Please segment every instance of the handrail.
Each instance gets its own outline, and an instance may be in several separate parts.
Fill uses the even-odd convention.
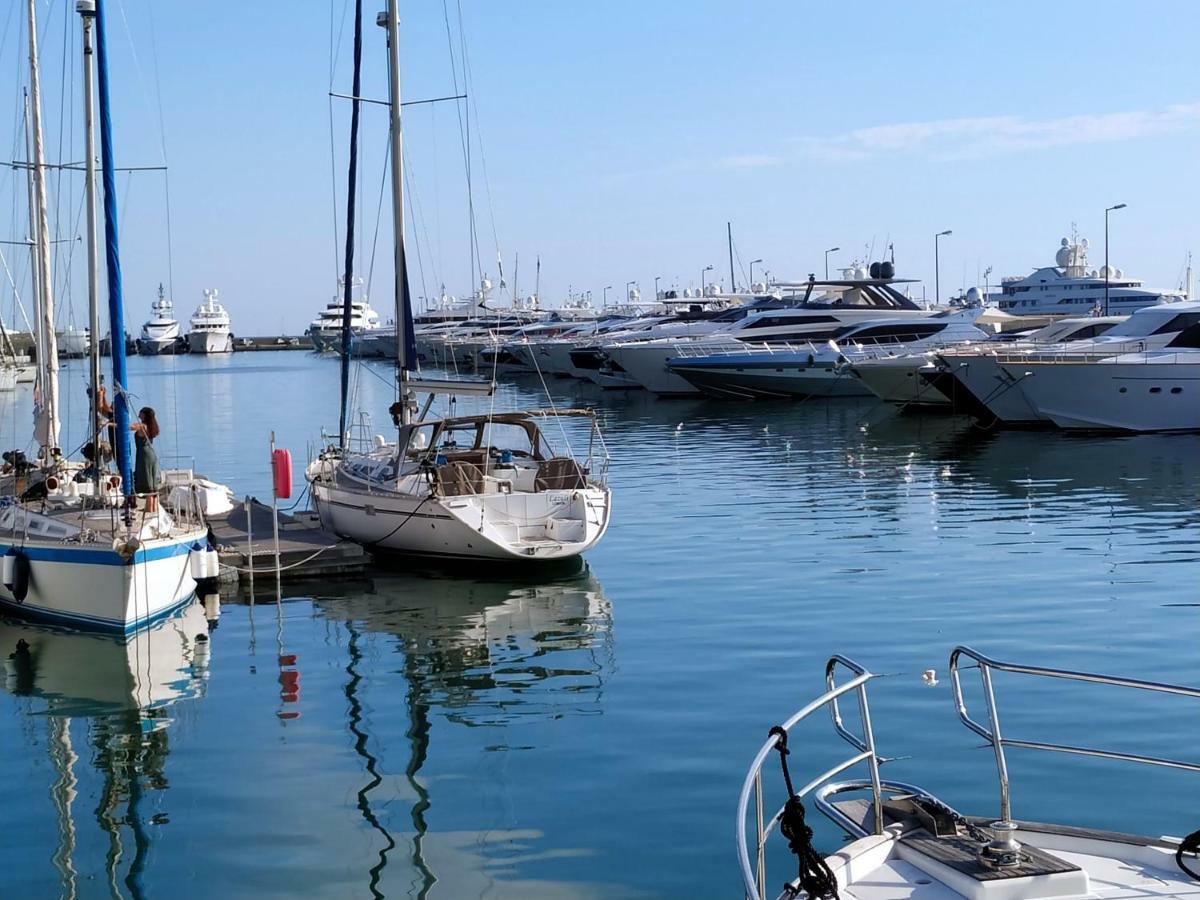
[[[1004,750],[1005,746],[1117,760],[1200,772],[1200,763],[1086,747],[1009,738],[1002,736],[992,678],[993,671],[1061,679],[1164,693],[1200,699],[1200,689],[1179,685],[1069,670],[1002,662],[986,656],[966,646],[958,646],[951,653],[949,663],[955,705],[959,717],[965,726],[992,746],[996,759],[1001,801],[1001,821],[1012,822],[1010,786]],[[960,659],[965,657],[973,661],[979,670],[989,722],[987,727],[973,719],[967,710],[960,677]]]
[[[882,833],[882,801],[878,758],[875,751],[865,684],[876,676],[848,658],[836,654],[826,662],[826,692],[795,713],[780,726],[787,733],[817,710],[830,705],[835,732],[860,752],[838,764],[801,788],[796,795],[802,797],[832,777],[861,762],[868,764],[876,814],[876,833]],[[735,833],[738,861],[747,897],[751,900],[761,900],[765,892],[765,840],[774,829],[782,813],[782,808],[764,824],[762,780],[761,770],[767,758],[776,748],[779,738],[773,733],[758,750],[746,775],[738,800]],[[837,700],[850,692],[857,692],[863,731],[861,738],[848,731],[843,723]],[[752,791],[755,799],[756,839],[756,864],[752,867],[745,825]],[[839,686],[835,681],[836,670],[840,666],[847,669],[856,676]]]

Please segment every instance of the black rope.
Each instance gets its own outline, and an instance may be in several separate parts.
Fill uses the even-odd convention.
[[[795,792],[786,760],[790,752],[787,746],[787,732],[782,726],[773,726],[768,735],[777,737],[775,748],[779,752],[782,772],[789,797],[779,819],[780,831],[788,841],[790,849],[798,861],[797,887],[785,884],[784,891],[793,898],[802,891],[810,900],[839,900],[837,880],[828,865],[812,845],[813,831],[806,823],[804,806],[801,799]]]
[[[1194,856],[1200,854],[1200,829],[1190,834],[1182,840],[1175,854],[1176,863],[1181,870],[1194,879],[1200,881],[1200,872],[1184,863],[1184,854],[1190,854]]]

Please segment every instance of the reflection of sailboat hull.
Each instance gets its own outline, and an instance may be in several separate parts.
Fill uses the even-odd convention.
[[[204,535],[203,531],[180,538],[145,540],[131,561],[110,548],[77,544],[29,540],[14,549],[0,542],[0,554],[13,549],[28,562],[28,590],[22,602],[17,600],[11,587],[0,583],[0,606],[23,618],[111,633],[131,633],[172,613],[193,595],[196,585],[189,572],[190,546]]]
[[[195,694],[197,686],[187,677],[208,661],[196,658],[196,639],[204,634],[207,644],[207,625],[202,607],[197,603],[187,606],[181,614],[133,636],[128,640],[55,629],[0,619],[0,658],[4,661],[6,685],[12,693],[32,694],[49,699],[56,707],[74,714],[103,712],[134,707],[153,708]]]

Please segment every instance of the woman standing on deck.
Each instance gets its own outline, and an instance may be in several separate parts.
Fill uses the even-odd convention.
[[[137,421],[131,425],[136,444],[134,478],[135,493],[146,495],[145,512],[157,512],[157,495],[159,484],[159,473],[157,457],[152,443],[160,432],[155,412],[151,407],[145,407],[140,410]]]

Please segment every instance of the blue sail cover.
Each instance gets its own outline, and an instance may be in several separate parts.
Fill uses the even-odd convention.
[[[116,427],[116,454],[125,495],[133,494],[133,464],[127,386],[126,353],[118,232],[117,197],[113,154],[106,35],[105,0],[96,0],[96,50],[98,81],[102,174],[104,193],[104,213],[106,261],[113,381],[113,404]]]

